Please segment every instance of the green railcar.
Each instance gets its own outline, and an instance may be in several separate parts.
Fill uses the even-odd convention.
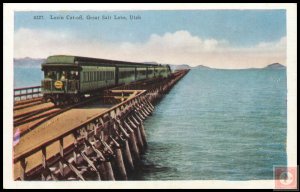
[[[152,78],[167,78],[171,73],[170,67],[167,65],[151,64],[147,64],[112,60],[91,58],[65,55],[55,55],[53,56],[49,56],[42,65],[42,69],[44,72],[44,78],[42,81],[42,91],[44,100],[49,100],[57,105],[65,104],[69,102],[78,102],[87,94],[93,94],[110,87],[126,84],[136,81]]]

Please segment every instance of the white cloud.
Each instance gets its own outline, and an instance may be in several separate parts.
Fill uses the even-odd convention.
[[[231,46],[229,42],[225,40],[209,39],[203,39],[184,30],[177,31],[173,33],[166,33],[163,35],[152,34],[146,42],[142,43],[137,43],[123,42],[116,44],[101,41],[101,40],[90,41],[78,38],[70,32],[39,30],[28,29],[22,28],[15,32],[14,38],[15,42],[14,54],[15,58],[26,57],[44,58],[50,55],[59,54],[79,55],[91,57],[113,59],[142,62],[147,61],[154,61],[162,63],[181,64],[189,64],[193,66],[201,64],[213,67],[222,68],[238,68],[261,67],[274,62],[286,63],[286,37],[282,37],[278,42],[262,42],[253,47],[243,48],[238,48]]]
[[[282,37],[278,42],[263,42],[259,43],[257,47],[259,48],[266,49],[270,49],[279,50],[277,49],[285,50],[286,48],[286,37]]]

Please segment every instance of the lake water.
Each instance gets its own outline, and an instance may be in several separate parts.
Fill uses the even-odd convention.
[[[43,72],[42,74],[41,68],[35,67],[15,67],[14,70],[14,88],[18,88],[34,86],[39,86],[41,85],[41,81],[43,77]]]
[[[260,69],[248,70],[195,70],[190,71],[183,79],[178,82],[156,107],[154,114],[145,121],[145,126],[148,142],[148,148],[143,157],[143,164],[141,170],[134,176],[134,180],[236,180],[273,179],[273,165],[286,165],[286,160],[287,101],[286,70],[264,70]],[[14,88],[40,85],[42,74],[40,68],[14,68]]]
[[[240,180],[273,179],[273,165],[286,165],[287,161],[286,152],[287,106],[286,96],[287,92],[286,79],[286,70],[263,70],[255,69],[253,70],[192,70],[180,81],[171,90],[156,107],[153,115],[144,122],[149,146],[143,158],[143,164],[142,171],[134,178],[141,180]]]

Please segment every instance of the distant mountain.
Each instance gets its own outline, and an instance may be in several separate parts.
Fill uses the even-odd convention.
[[[187,64],[183,64],[177,65],[173,64],[169,64],[172,70],[174,71],[175,70],[190,69],[192,68]]]
[[[263,68],[266,69],[286,69],[286,66],[283,65],[279,63],[272,63],[274,64],[270,64]]]
[[[19,59],[14,58],[14,66],[17,67],[40,67],[41,65],[45,60],[46,59],[34,58],[24,57],[26,58],[17,58]]]
[[[212,68],[202,65],[199,65],[191,68],[195,69],[212,69]]]

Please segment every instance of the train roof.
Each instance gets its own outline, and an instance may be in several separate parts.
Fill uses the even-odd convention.
[[[158,66],[163,66],[159,64],[151,64],[132,62],[114,60],[102,59],[76,56],[64,55],[52,55],[54,56],[49,56],[46,60],[42,65],[43,67],[46,66],[71,66],[75,67],[88,65],[95,66],[99,65],[104,66],[102,65],[109,66],[126,66],[139,67]]]

